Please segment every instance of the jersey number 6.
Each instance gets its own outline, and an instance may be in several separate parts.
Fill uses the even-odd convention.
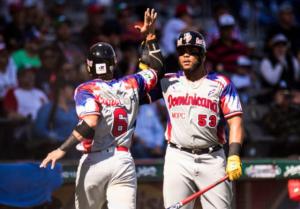
[[[112,131],[112,135],[115,137],[117,137],[121,135],[127,131],[128,126],[127,117],[127,113],[125,109],[121,108],[116,108],[114,111],[114,117]]]
[[[208,126],[211,127],[215,127],[216,125],[217,119],[215,115],[212,115],[208,117],[208,116],[203,114],[199,114],[198,117],[198,125],[202,127],[207,125],[208,122]]]

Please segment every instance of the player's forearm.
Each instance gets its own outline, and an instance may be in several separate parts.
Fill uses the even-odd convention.
[[[72,133],[66,140],[59,148],[60,149],[66,152],[71,149],[74,145],[78,143],[84,139],[93,139],[95,132],[94,128],[97,125],[98,117],[97,115],[89,115],[91,116],[87,116],[77,124]]]
[[[66,152],[72,148],[75,144],[79,143],[80,139],[79,139],[73,134],[75,131],[72,132],[72,133],[65,141],[59,148],[61,150],[65,152]]]
[[[240,155],[241,150],[243,142],[244,134],[243,124],[242,117],[240,116],[235,116],[232,118],[228,119],[229,131],[229,155]]]
[[[145,65],[146,64],[157,72],[158,76],[161,77],[164,73],[164,60],[159,46],[157,41],[155,37],[155,35],[148,38],[149,35],[148,34],[146,41],[146,45],[148,52],[149,53],[144,54],[144,57],[142,57],[142,62],[145,61]]]

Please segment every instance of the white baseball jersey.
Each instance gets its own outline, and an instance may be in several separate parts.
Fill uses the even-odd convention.
[[[156,85],[157,81],[157,76],[155,71],[151,69],[147,70],[144,70],[136,74],[108,82],[98,79],[86,82],[77,87],[75,91],[76,110],[79,118],[81,118],[86,115],[93,114],[101,115],[95,133],[91,150],[92,152],[102,150],[114,145],[130,147],[132,135],[133,135],[138,108],[140,99]]]
[[[177,73],[167,74],[161,81],[161,86],[163,95],[169,114],[169,120],[166,132],[166,138],[172,142],[187,148],[204,148],[218,144],[223,144],[226,142],[225,135],[225,122],[224,118],[228,118],[232,116],[242,114],[242,109],[237,92],[232,82],[224,76],[213,72],[208,74],[199,80],[194,82],[188,81],[184,75],[182,70]]]

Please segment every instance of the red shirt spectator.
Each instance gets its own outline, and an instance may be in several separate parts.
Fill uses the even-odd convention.
[[[212,42],[209,48],[208,47],[207,59],[213,66],[213,70],[224,71],[230,73],[236,73],[237,65],[237,59],[242,55],[249,55],[249,50],[245,44],[238,40],[232,37],[232,33],[234,28],[235,22],[234,18],[230,14],[225,14],[220,16],[219,20],[220,32],[220,38]]]
[[[19,87],[15,88],[9,90],[4,98],[4,108],[7,114],[7,117],[11,119],[21,120],[29,117],[34,120],[40,107],[48,101],[47,96],[40,90],[35,88],[34,86],[35,74],[33,70],[29,69],[23,69],[18,73]]]

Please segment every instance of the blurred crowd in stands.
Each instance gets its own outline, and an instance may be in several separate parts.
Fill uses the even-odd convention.
[[[153,7],[158,11],[157,34],[165,59],[167,72],[176,72],[179,68],[176,58],[175,40],[180,32],[186,30],[196,30],[204,34],[207,44],[206,68],[210,71],[217,71],[227,75],[237,87],[243,104],[246,133],[243,157],[287,157],[299,153],[300,145],[300,28],[300,12],[300,2],[295,0],[286,1],[278,0],[247,0],[243,1],[233,0],[222,1],[196,0],[119,1],[107,0],[5,0],[0,3],[0,145],[0,160],[25,159],[40,159],[49,151],[56,147],[68,136],[78,120],[76,115],[73,97],[74,90],[78,84],[90,79],[85,69],[85,54],[91,45],[99,41],[109,42],[115,48],[119,64],[115,72],[118,78],[138,71],[139,46],[143,38],[133,26],[142,22],[145,8]],[[166,144],[164,137],[165,124],[168,118],[163,101],[141,106],[132,150],[134,158],[159,158],[163,156]],[[80,153],[75,150],[67,156],[71,159],[79,157]]]

